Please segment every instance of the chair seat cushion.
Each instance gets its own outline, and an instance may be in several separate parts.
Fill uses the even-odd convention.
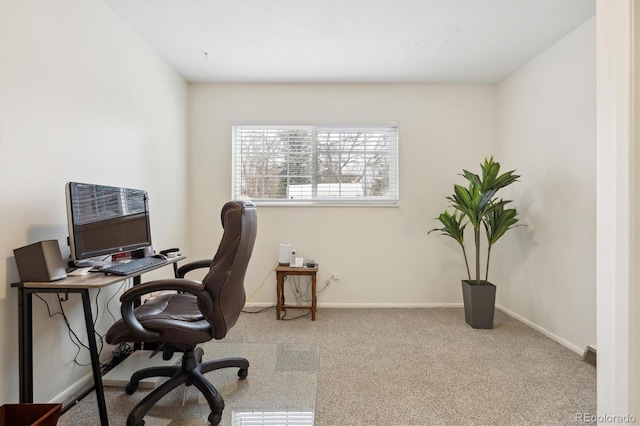
[[[152,340],[142,339],[135,335],[122,320],[117,321],[110,329],[106,337],[107,343],[114,344],[125,342],[161,342],[178,347],[187,347],[211,340],[213,335],[211,326],[199,310],[196,297],[189,294],[166,293],[156,295],[149,298],[139,307],[135,309],[135,315],[145,329],[160,333],[159,337]]]
[[[164,293],[159,293],[148,298],[143,305],[136,309],[136,316],[152,316],[158,319],[172,319],[190,322],[204,320],[205,318],[199,309],[197,304],[197,300],[195,296],[188,294]]]

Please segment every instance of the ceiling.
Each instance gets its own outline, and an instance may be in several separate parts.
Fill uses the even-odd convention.
[[[595,15],[595,0],[278,0],[104,0],[107,5],[144,39],[189,82],[309,83],[497,83]]]

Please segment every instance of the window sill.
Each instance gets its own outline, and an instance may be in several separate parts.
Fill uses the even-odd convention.
[[[251,200],[259,207],[399,207],[399,200],[379,201],[348,201],[308,200],[293,201],[289,200],[285,201],[265,200]]]

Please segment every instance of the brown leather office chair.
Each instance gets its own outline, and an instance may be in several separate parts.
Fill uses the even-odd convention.
[[[245,304],[244,277],[254,244],[257,230],[257,217],[255,205],[249,201],[230,201],[223,206],[221,216],[224,232],[214,259],[188,263],[178,269],[179,278],[158,280],[140,284],[125,292],[121,298],[122,319],[116,322],[108,331],[106,341],[111,344],[126,342],[155,343],[163,352],[163,358],[168,361],[175,352],[183,352],[182,365],[145,368],[133,374],[125,390],[129,395],[136,391],[140,380],[149,377],[171,377],[145,397],[130,413],[126,425],[144,425],[143,418],[155,403],[173,389],[182,384],[195,385],[206,398],[212,411],[207,420],[216,426],[220,421],[224,405],[223,399],[213,385],[204,377],[205,373],[222,368],[232,367],[239,368],[238,375],[241,380],[247,377],[249,362],[244,358],[230,358],[202,362],[203,352],[197,345],[212,339],[222,339],[236,322]],[[200,268],[210,268],[202,282],[183,278],[187,273]],[[133,308],[142,295],[174,289],[177,293],[166,293],[150,297],[141,306]]]

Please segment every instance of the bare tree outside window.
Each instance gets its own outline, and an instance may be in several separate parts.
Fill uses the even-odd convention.
[[[233,126],[234,157],[233,166],[233,197],[246,197],[258,201],[315,202],[381,204],[397,204],[397,127],[382,126],[342,127],[314,126]]]

